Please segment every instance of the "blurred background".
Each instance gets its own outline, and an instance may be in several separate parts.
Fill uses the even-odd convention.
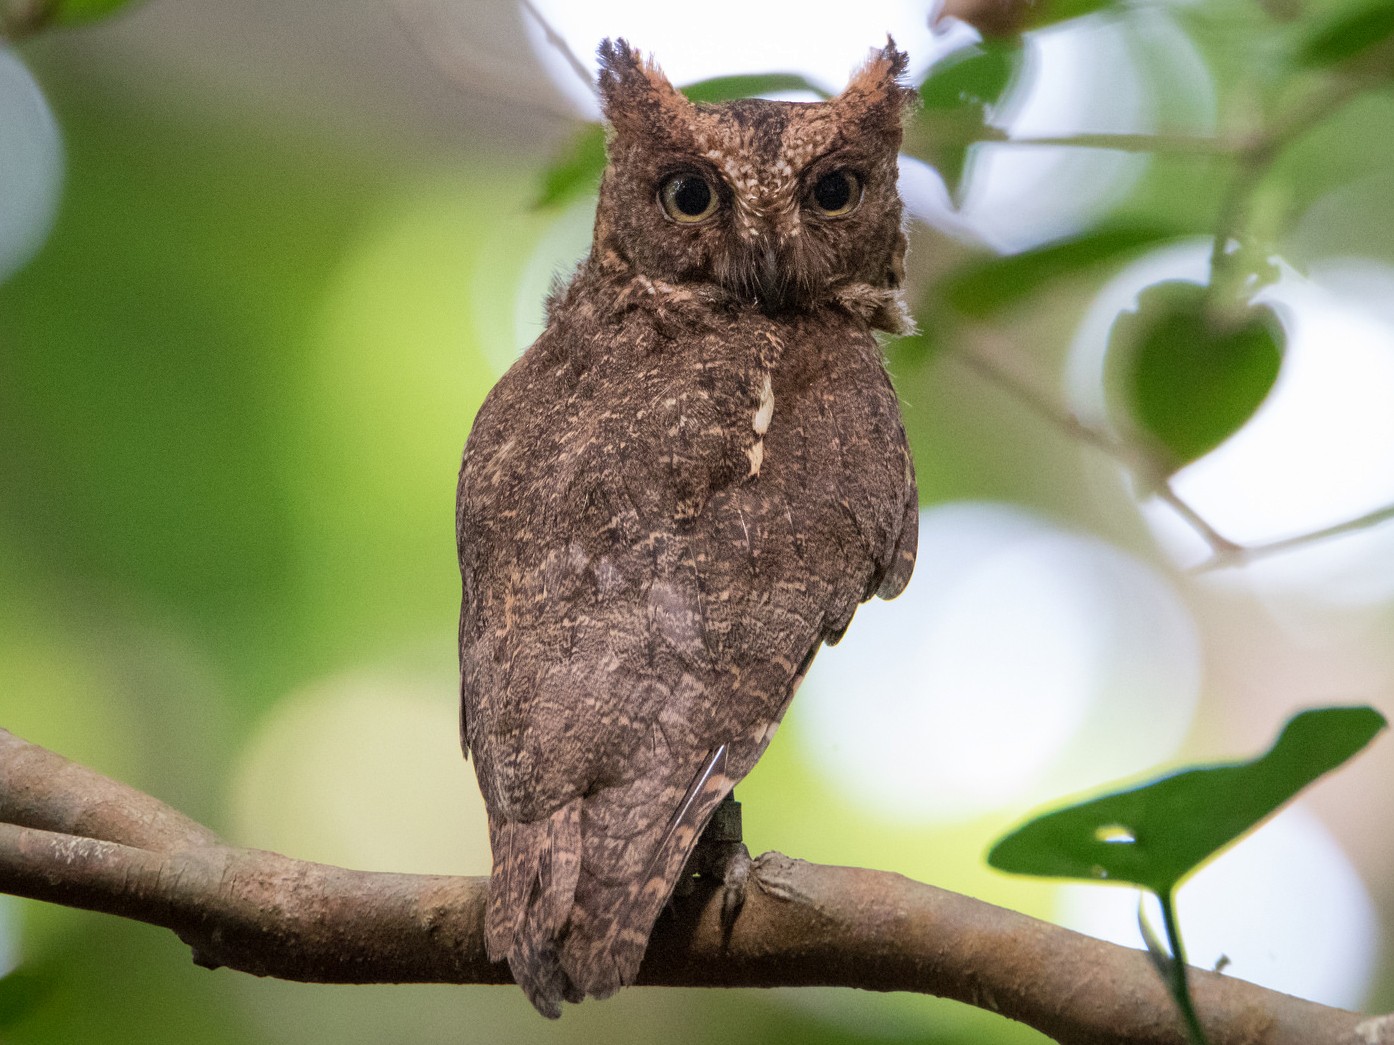
[[[1214,549],[1175,507],[1181,500],[1231,541],[1255,546],[1356,520],[1394,502],[1394,94],[1383,4],[1261,0],[956,5],[932,28],[925,3],[869,0],[851,7],[710,0],[698,10],[624,0],[536,3],[584,61],[604,35],[627,35],[681,84],[736,73],[792,72],[831,92],[891,31],[927,101],[908,136],[902,187],[913,217],[912,296],[923,333],[887,347],[919,468],[923,512],[919,567],[901,600],[864,607],[843,645],[822,653],[771,750],[740,790],[750,848],[886,869],[1138,946],[1135,891],[1011,878],[987,869],[982,854],[1004,830],[1050,802],[1187,763],[1256,755],[1298,707],[1364,702],[1394,713],[1394,521],[1211,569]],[[150,0],[88,24],[39,31],[0,53],[0,726],[149,791],[243,844],[358,868],[484,875],[489,864],[481,798],[456,742],[454,484],[460,451],[483,394],[540,329],[543,295],[586,251],[594,202],[594,101],[531,15],[511,0],[348,0],[271,4],[240,0]],[[79,1042],[1032,1042],[1041,1037],[989,1014],[931,999],[851,991],[629,991],[546,1024],[513,987],[315,987],[197,969],[171,933],[130,922],[0,897],[0,1039],[15,1045]],[[1394,742],[1384,739],[1197,875],[1178,900],[1192,961],[1334,1005],[1393,1008]],[[1233,400],[1219,439],[1189,451],[1111,376],[1119,318],[1159,281],[1209,282],[1244,324],[1260,314],[1282,368]]]

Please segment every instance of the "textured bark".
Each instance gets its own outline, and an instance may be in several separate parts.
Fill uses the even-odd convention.
[[[483,954],[487,879],[354,871],[226,845],[211,832],[155,799],[0,730],[0,892],[136,919],[169,928],[190,946],[198,964],[299,981],[341,983],[427,982],[510,983],[509,970]],[[662,917],[640,975],[640,984],[721,987],[846,986],[878,991],[911,991],[953,998],[1024,1022],[1068,1045],[1186,1042],[1180,1021],[1147,955],[887,872],[811,864],[769,852],[757,860],[742,910],[728,933],[721,927],[721,894],[699,889]],[[1213,1045],[1394,1045],[1394,1019],[1365,1017],[1270,991],[1237,979],[1193,968],[1194,998]]]

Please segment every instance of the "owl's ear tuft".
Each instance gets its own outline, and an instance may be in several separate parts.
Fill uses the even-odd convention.
[[[619,134],[642,130],[650,133],[671,125],[674,117],[691,109],[691,103],[675,89],[659,67],[650,59],[646,59],[625,40],[620,39],[602,41],[598,51],[600,62],[599,86],[605,119]]]
[[[866,63],[854,74],[847,87],[835,100],[844,113],[844,118],[856,121],[898,125],[906,108],[918,102],[918,93],[900,80],[908,66],[908,55],[897,48],[889,35],[885,47],[873,51]]]

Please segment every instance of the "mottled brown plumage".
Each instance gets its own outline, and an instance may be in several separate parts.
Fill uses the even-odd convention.
[[[913,568],[918,500],[901,418],[873,330],[901,331],[906,323],[900,291],[905,240],[895,178],[902,112],[914,94],[897,81],[906,58],[889,43],[828,103],[749,101],[693,106],[622,40],[601,47],[601,92],[612,133],[591,254],[549,306],[546,331],[490,393],[476,419],[461,466],[457,520],[463,591],[460,637],[463,737],[488,807],[494,865],[485,937],[491,958],[505,959],[538,1010],[555,1017],[562,1001],[608,995],[634,980],[654,925],[712,811],[762,754],[819,644],[838,641],[861,600],[898,595]]]

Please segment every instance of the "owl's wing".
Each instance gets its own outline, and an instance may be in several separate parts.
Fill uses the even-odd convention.
[[[653,853],[640,881],[587,890],[588,867],[609,862],[588,855],[613,829],[599,816],[602,808],[627,800],[621,791],[594,796],[586,805],[595,811],[596,829],[588,833],[577,907],[581,920],[563,946],[564,965],[598,977],[581,983],[591,994],[633,980],[653,926],[714,809],[762,755],[822,642],[840,639],[856,606],[876,593],[891,598],[904,588],[914,564],[919,498],[898,405],[874,342],[869,338],[813,360],[814,375],[792,372],[774,386],[785,411],[763,441],[760,473],[714,490],[688,534],[688,549],[678,574],[708,656],[704,689],[692,703],[675,694],[663,711],[675,736],[689,723],[699,723],[660,765],[645,770],[666,792],[656,811],[672,810],[660,834],[651,815],[644,836]],[[615,827],[634,822],[619,816]]]

